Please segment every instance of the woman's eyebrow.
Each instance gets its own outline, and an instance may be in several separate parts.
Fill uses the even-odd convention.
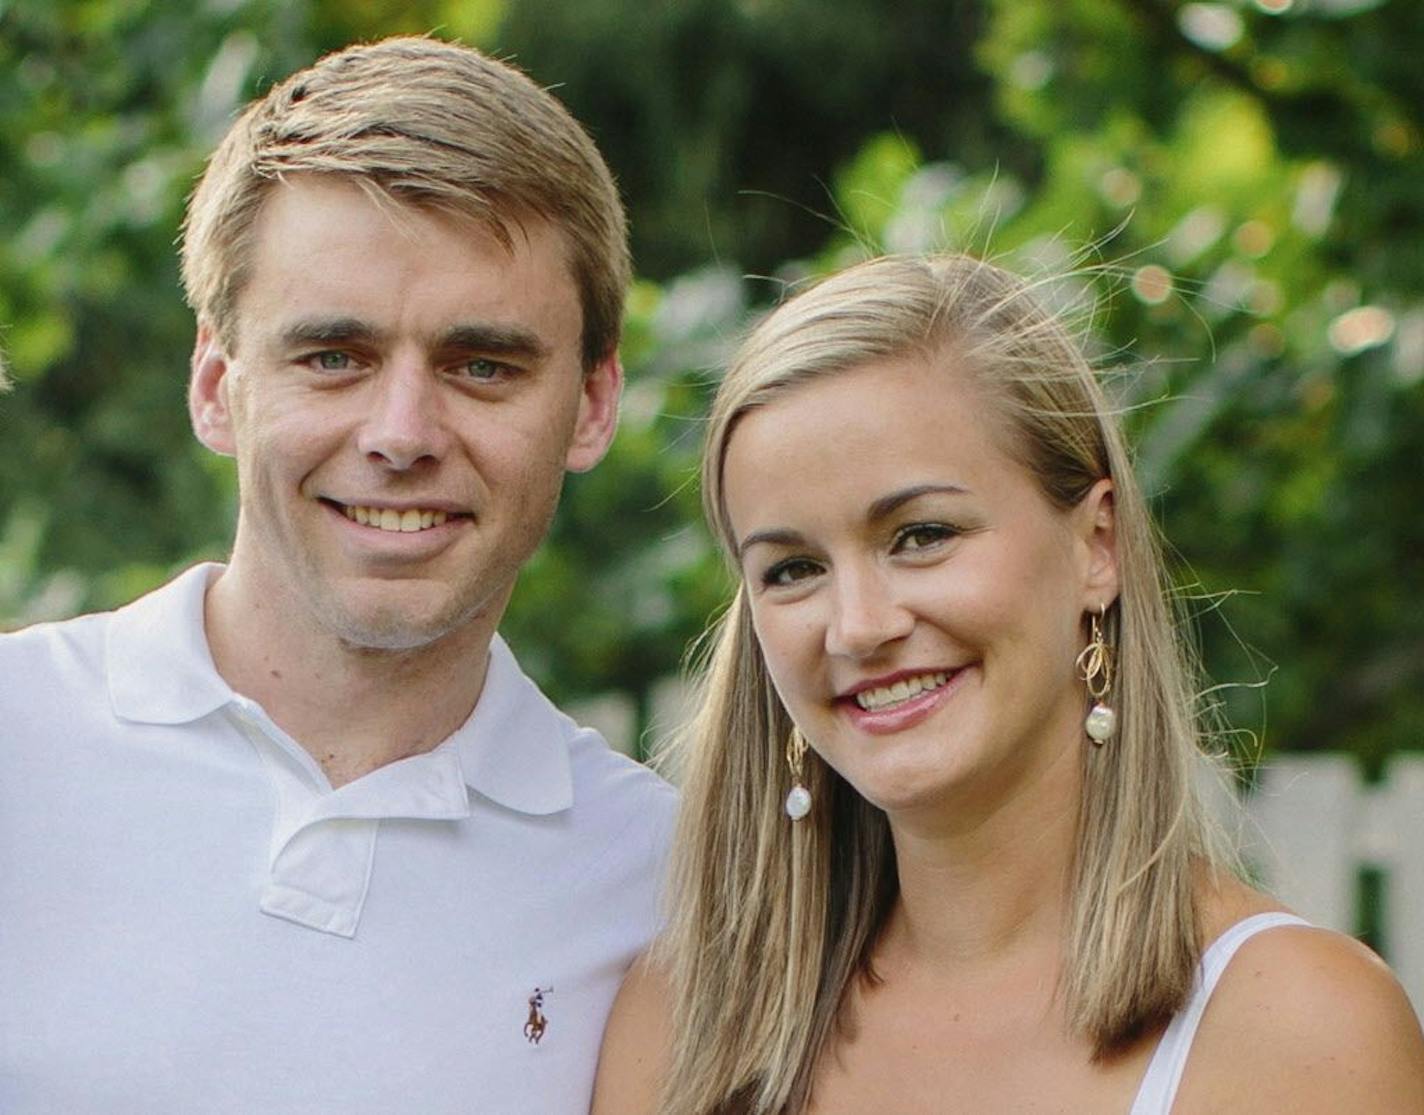
[[[881,520],[892,514],[905,504],[925,495],[936,494],[965,495],[969,494],[967,489],[954,484],[920,484],[893,492],[879,498],[872,502],[867,513],[867,519],[872,522]]]
[[[874,522],[888,517],[905,504],[926,495],[935,494],[964,495],[969,494],[968,489],[952,484],[919,484],[890,493],[875,500],[870,506],[867,513],[868,521]],[[799,532],[786,528],[769,528],[753,532],[740,541],[736,548],[737,560],[741,560],[748,549],[757,544],[768,544],[793,547],[806,545],[806,540]]]
[[[738,544],[736,551],[738,562],[742,559],[749,548],[758,544],[769,544],[795,547],[805,544],[804,536],[795,531],[782,528],[772,528],[751,533]]]

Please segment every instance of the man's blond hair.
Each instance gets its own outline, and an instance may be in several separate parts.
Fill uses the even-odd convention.
[[[546,220],[562,233],[583,312],[582,347],[586,367],[609,354],[617,345],[630,270],[624,212],[611,174],[589,136],[556,99],[514,67],[465,46],[413,36],[346,48],[287,78],[247,108],[220,143],[190,200],[182,237],[182,275],[189,304],[229,348],[236,347],[235,304],[250,276],[253,228],[267,192],[286,174],[342,175],[382,198],[472,218],[511,246],[523,220]]]

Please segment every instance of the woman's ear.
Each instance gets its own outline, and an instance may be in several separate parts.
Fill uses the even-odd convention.
[[[1105,609],[1116,600],[1120,590],[1115,507],[1114,485],[1110,478],[1102,478],[1095,483],[1074,511],[1079,538],[1085,557],[1083,587],[1083,611],[1097,611]]]
[[[192,357],[188,399],[191,424],[199,441],[213,452],[233,457],[236,447],[228,391],[229,359],[213,329],[206,323],[199,324]]]

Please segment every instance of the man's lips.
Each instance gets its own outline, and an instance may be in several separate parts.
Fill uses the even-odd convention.
[[[423,501],[419,500],[368,502],[351,501],[347,502],[324,497],[321,501],[359,525],[389,533],[417,533],[443,526],[452,520],[472,517],[471,513],[448,501],[440,500]]]

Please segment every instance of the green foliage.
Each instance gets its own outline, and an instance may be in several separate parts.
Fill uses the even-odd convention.
[[[1000,0],[983,51],[1008,81],[1000,83],[1004,111],[1042,141],[1049,172],[1024,220],[1036,227],[1003,229],[1005,241],[1056,228],[1090,239],[1124,216],[1123,232],[1099,251],[1116,261],[1125,287],[1099,311],[1100,333],[1156,362],[1139,374],[1128,401],[1152,403],[1134,415],[1141,465],[1188,578],[1207,592],[1241,591],[1202,625],[1207,660],[1219,680],[1271,675],[1264,716],[1259,691],[1237,690],[1229,702],[1237,724],[1268,724],[1271,742],[1294,747],[1352,747],[1374,761],[1393,748],[1420,746],[1424,571],[1409,510],[1421,501],[1420,473],[1404,464],[1424,450],[1424,308],[1418,255],[1400,235],[1421,217],[1420,76],[1398,62],[1424,33],[1418,6],[1396,4],[1333,20],[1327,5],[1298,3],[1280,18],[1244,6],[1206,5],[1240,32],[1232,42],[1204,42],[1183,6],[1110,0]],[[1140,282],[1149,264],[1171,275],[1174,293],[1160,300]]]
[[[568,102],[608,154],[629,203],[641,280],[632,293],[624,354],[629,384],[621,433],[606,463],[572,482],[552,536],[526,571],[505,631],[557,698],[620,688],[645,701],[724,597],[727,578],[699,522],[695,473],[702,413],[717,371],[748,318],[795,281],[871,251],[956,247],[991,254],[1034,275],[1071,275],[1043,288],[1081,321],[1127,407],[1141,471],[1171,541],[1209,664],[1235,721],[1282,747],[1352,747],[1371,761],[1424,740],[1424,480],[1424,256],[1413,243],[1424,229],[1423,5],[1298,0],[1279,16],[1247,3],[1185,4],[1140,0],[911,0],[889,17],[881,0],[685,0],[653,7],[630,0],[231,0],[174,7],[123,0],[0,0],[0,228],[0,344],[17,387],[0,404],[0,623],[123,602],[194,558],[222,554],[235,512],[232,470],[193,444],[182,401],[192,319],[181,303],[172,242],[191,180],[237,106],[296,67],[347,41],[403,32],[463,36],[513,58]]]
[[[982,5],[954,0],[921,0],[897,5],[891,18],[883,0],[682,0],[650,7],[644,0],[523,0],[511,4],[497,41],[531,72],[550,82],[590,129],[614,167],[633,216],[633,253],[643,273],[663,280],[713,259],[725,259],[754,274],[770,274],[784,261],[811,252],[837,219],[829,184],[837,169],[855,157],[865,136],[897,131],[928,149],[956,152],[979,163],[1008,160],[1027,166],[1033,150],[986,112],[993,84],[974,60],[974,45],[982,30]]]

